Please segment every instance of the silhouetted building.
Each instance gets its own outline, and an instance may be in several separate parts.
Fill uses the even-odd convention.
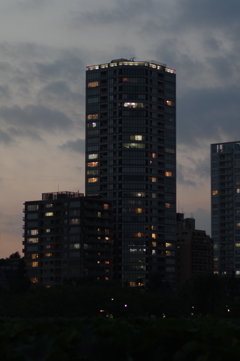
[[[155,61],[138,61],[122,59],[117,59],[104,64],[87,67],[86,78],[86,195],[94,197],[101,196],[112,202],[113,207],[114,247],[116,256],[114,266],[114,277],[132,286],[147,283],[151,273],[158,272],[164,280],[174,284],[175,280],[176,205],[176,79],[175,70]]]
[[[222,275],[230,275],[234,274],[240,277],[240,141],[212,144],[211,147],[211,195],[212,217],[212,237],[214,240],[214,265],[215,273]]]
[[[186,281],[194,274],[203,273],[213,273],[213,240],[208,236],[204,230],[199,230],[195,229],[195,218],[184,218],[184,214],[180,213],[177,213],[177,281],[178,287],[183,286]]]
[[[24,213],[25,211],[24,246],[24,252],[28,273],[32,283],[40,283],[48,286],[62,284],[65,280],[86,275],[91,275],[100,280],[111,280],[112,274],[113,252],[111,234],[111,210],[110,203],[100,199],[84,197],[83,194],[75,192],[56,192],[52,193],[43,193],[42,200],[25,202]]]

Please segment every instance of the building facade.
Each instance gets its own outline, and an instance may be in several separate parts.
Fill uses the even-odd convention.
[[[32,283],[39,283],[48,286],[59,285],[72,278],[81,277],[87,275],[91,275],[101,281],[112,280],[113,252],[111,234],[111,207],[108,202],[95,198],[88,198],[77,192],[55,192],[42,194],[42,200],[25,202],[24,207],[24,239],[23,243],[24,247],[23,251],[29,277]]]
[[[212,144],[211,147],[211,203],[212,225],[212,237],[214,240],[214,269],[216,274],[223,275],[235,275],[240,276],[240,142],[231,142]]]
[[[193,274],[206,273],[213,273],[213,239],[206,234],[206,231],[202,230],[195,229],[195,218],[184,218],[184,214],[180,213],[177,213],[177,258],[176,256],[177,264],[177,282],[178,288],[181,288],[190,278]]]
[[[135,285],[147,284],[150,274],[158,271],[164,281],[175,283],[176,204],[176,79],[175,70],[155,61],[138,61],[122,59],[116,59],[109,63],[87,67],[86,76],[86,196],[92,197],[101,196],[112,202],[113,212],[114,270],[114,278],[121,280],[123,284]]]

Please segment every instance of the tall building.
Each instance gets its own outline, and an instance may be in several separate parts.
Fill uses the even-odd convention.
[[[177,280],[178,288],[181,288],[186,282],[193,274],[206,273],[213,273],[213,239],[208,236],[204,230],[199,230],[195,228],[195,218],[184,218],[184,214],[180,213],[177,213]]]
[[[234,274],[240,276],[240,141],[212,144],[211,147],[211,202],[212,224],[212,237],[214,240],[214,265],[215,273],[222,275],[230,275]]]
[[[47,286],[58,285],[69,279],[89,275],[93,276],[101,281],[110,280],[112,279],[113,252],[111,234],[111,208],[110,204],[102,199],[83,197],[83,194],[76,192],[55,192],[42,194],[42,200],[25,202],[24,207],[24,239],[23,243],[24,247],[23,251],[27,267],[28,275],[32,283],[39,283]]]
[[[113,204],[113,236],[115,253],[114,264],[114,277],[129,285],[146,284],[151,274],[157,272],[164,281],[175,282],[176,205],[176,79],[175,70],[155,61],[138,61],[122,59],[117,59],[105,64],[88,66],[86,73],[86,195],[94,197],[99,196],[107,198]]]

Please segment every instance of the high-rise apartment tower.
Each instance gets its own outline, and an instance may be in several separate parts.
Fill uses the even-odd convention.
[[[117,59],[105,64],[88,66],[86,73],[86,196],[101,196],[111,201],[113,209],[113,220],[114,231],[113,235],[115,255],[114,264],[114,272],[115,278],[121,280],[123,284],[136,285],[146,284],[150,278],[152,273],[158,272],[163,281],[167,281],[174,284],[175,274],[176,205],[176,79],[175,70],[155,61],[138,61],[122,59]]]
[[[211,190],[212,222],[212,237],[214,240],[214,267],[215,273],[222,275],[240,275],[240,142],[232,142],[220,143],[211,145]]]

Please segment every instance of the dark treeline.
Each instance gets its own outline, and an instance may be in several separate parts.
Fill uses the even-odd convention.
[[[164,283],[160,281],[156,273],[151,279],[148,289],[123,287],[117,283],[99,284],[90,277],[85,277],[68,281],[65,285],[48,288],[38,285],[31,288],[22,266],[20,264],[19,271],[9,290],[0,288],[0,317],[19,317],[23,318],[34,317],[94,317],[98,316],[117,317],[185,317],[200,315],[205,316],[210,315],[214,317],[240,317],[240,279],[234,277],[228,278],[223,278],[210,274],[196,275],[190,279],[180,291],[174,292]]]

